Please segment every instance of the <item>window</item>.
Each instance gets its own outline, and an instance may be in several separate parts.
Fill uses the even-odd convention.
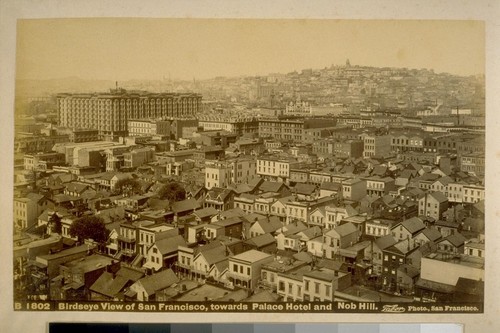
[[[238,265],[234,264],[233,267],[233,271],[237,273],[238,271]]]
[[[316,282],[315,283],[315,293],[319,293],[320,285],[320,283]]]
[[[285,284],[282,280],[281,282],[280,280],[278,289],[281,291],[285,291]]]
[[[305,280],[304,283],[305,281],[305,286],[304,287],[306,291],[309,291],[309,280]]]
[[[247,267],[247,275],[251,275],[250,271],[250,267]]]

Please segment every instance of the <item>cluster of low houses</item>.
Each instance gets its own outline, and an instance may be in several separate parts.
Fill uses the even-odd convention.
[[[61,218],[62,231],[48,249],[37,251],[19,240],[16,244],[16,273],[38,288],[38,294],[51,299],[74,299],[159,301],[172,300],[329,301],[337,299],[361,299],[350,290],[357,285],[370,286],[379,291],[431,301],[482,300],[484,284],[484,187],[480,180],[463,172],[445,173],[439,167],[400,162],[397,166],[378,165],[361,174],[354,173],[354,168],[330,175],[329,181],[307,183],[273,180],[257,177],[244,184],[232,184],[223,188],[186,185],[187,199],[171,203],[157,198],[156,194],[161,185],[144,176],[138,176],[145,194],[125,196],[106,193],[119,180],[132,175],[115,172],[91,176],[94,186],[89,183],[89,176],[82,177],[71,174],[54,174],[45,179],[47,194],[31,194],[19,200],[19,207],[26,201],[34,201],[36,218],[32,228],[46,225],[48,235],[52,232],[51,218],[55,213]],[[86,213],[101,217],[110,233],[106,244],[97,244],[89,240],[80,245],[69,233],[69,226]]]

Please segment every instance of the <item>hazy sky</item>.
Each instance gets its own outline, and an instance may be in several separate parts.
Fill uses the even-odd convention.
[[[415,20],[411,21],[391,20],[295,20],[161,19],[42,19],[18,21],[17,72],[17,78],[43,79],[76,76],[87,79],[125,80],[132,79],[160,79],[164,77],[187,79],[205,79],[217,76],[262,75],[270,73],[282,73],[309,68],[321,68],[335,64],[344,64],[348,58],[352,65],[383,66],[433,69],[437,72],[447,72],[460,75],[467,75],[484,73],[485,53],[484,23],[477,21],[433,21]]]

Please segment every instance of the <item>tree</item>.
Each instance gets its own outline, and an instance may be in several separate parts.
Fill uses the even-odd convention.
[[[183,200],[186,198],[186,192],[184,188],[180,183],[176,182],[170,182],[165,185],[158,191],[158,195],[160,199],[165,199],[172,203],[173,202],[175,202]]]
[[[134,194],[140,194],[141,192],[141,185],[139,181],[133,178],[124,178],[126,179],[121,179],[117,181],[115,185],[114,192],[116,194],[123,194],[127,196],[130,196]]]
[[[62,225],[61,218],[55,211],[54,213],[49,219],[50,224],[51,222],[51,228],[52,232],[56,233],[61,234],[62,230]]]
[[[97,242],[105,242],[109,236],[109,232],[106,228],[103,219],[97,216],[89,215],[88,216],[84,216],[78,219],[72,223],[69,229],[69,232],[72,237],[77,237],[80,242],[86,239],[92,239]]]

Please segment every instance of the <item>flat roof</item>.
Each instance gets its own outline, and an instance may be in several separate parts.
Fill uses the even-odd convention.
[[[439,261],[458,264],[474,268],[484,268],[485,264],[485,261],[483,257],[479,257],[467,255],[463,254],[455,256],[451,256],[445,253],[431,253],[425,258],[428,259],[437,260]]]
[[[250,250],[245,252],[244,252],[235,256],[231,257],[230,260],[234,260],[252,262],[256,262],[267,258],[272,257],[271,255],[260,251],[254,250]]]
[[[75,254],[83,252],[86,252],[89,248],[89,246],[85,245],[82,245],[64,250],[57,253],[45,255],[37,256],[37,258],[38,258],[49,261],[49,260],[53,260],[61,258]],[[90,248],[94,248],[91,245]]]

